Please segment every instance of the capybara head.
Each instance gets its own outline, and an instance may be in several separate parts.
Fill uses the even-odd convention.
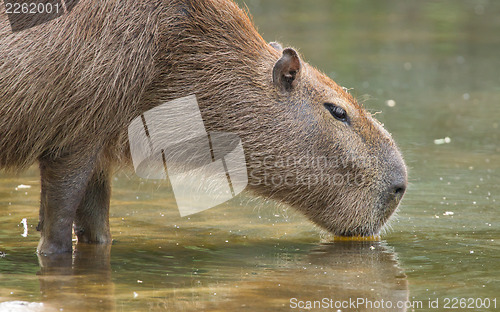
[[[247,139],[260,148],[251,147],[249,156],[251,184],[257,191],[279,199],[296,207],[317,224],[337,235],[347,236],[362,235],[375,235],[395,210],[405,191],[407,182],[406,167],[399,151],[389,133],[367,112],[363,109],[349,93],[323,74],[301,60],[296,51],[290,48],[282,50],[278,44],[271,44],[282,54],[268,74],[272,77],[275,96],[274,100],[261,107],[262,115],[267,116],[264,127],[258,127],[265,133],[253,132],[254,137]]]
[[[259,35],[246,15],[232,2],[218,1],[196,1],[187,6],[173,7],[163,31],[163,73],[159,83],[164,93],[161,99],[170,99],[196,93],[207,130],[231,132],[240,136],[245,150],[250,188],[257,193],[287,203],[296,208],[317,224],[338,236],[376,235],[397,207],[406,189],[407,179],[406,167],[399,151],[390,134],[343,88],[301,59],[296,50],[289,48],[284,49],[277,43],[268,44]]]
[[[282,54],[268,74],[272,77],[275,99],[260,108],[262,115],[269,116],[261,129],[264,133],[254,132],[251,141],[260,148],[252,147],[249,155],[251,183],[256,190],[295,206],[317,224],[337,235],[347,236],[360,235],[377,235],[382,226],[396,209],[406,189],[407,175],[403,159],[390,134],[368,112],[364,110],[350,94],[326,76],[301,60],[296,51],[290,48],[282,50],[278,44],[271,44]]]

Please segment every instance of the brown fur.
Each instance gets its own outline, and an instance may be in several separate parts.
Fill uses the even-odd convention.
[[[241,137],[247,158],[250,188],[258,194],[275,198],[296,207],[316,223],[339,235],[370,235],[376,233],[395,209],[402,194],[392,195],[393,184],[406,186],[406,170],[401,156],[390,135],[346,92],[333,81],[303,61],[290,90],[281,90],[273,80],[273,69],[283,53],[265,42],[255,29],[247,15],[229,0],[178,0],[81,2],[66,16],[12,35],[4,15],[0,18],[0,168],[22,169],[38,161],[41,169],[42,195],[40,215],[42,236],[38,252],[51,253],[71,250],[71,225],[73,221],[80,242],[110,242],[108,219],[110,167],[114,164],[129,163],[127,129],[130,122],[141,113],[167,101],[196,93],[207,130],[233,132]],[[335,173],[358,173],[367,181],[359,185],[300,184],[302,178]],[[345,166],[276,166],[280,161],[305,157],[343,159]],[[350,125],[335,120],[322,105],[326,102],[335,103],[345,109],[351,121]],[[268,185],[262,178],[269,176],[290,176],[290,185]],[[263,166],[264,161],[273,158],[275,166]]]

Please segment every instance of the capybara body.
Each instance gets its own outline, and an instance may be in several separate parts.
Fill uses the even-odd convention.
[[[397,206],[406,188],[406,168],[399,151],[389,133],[361,107],[347,91],[302,60],[295,50],[266,43],[258,33],[245,13],[229,0],[192,0],[128,1],[80,1],[67,15],[13,34],[5,15],[0,16],[0,169],[19,170],[38,162],[41,174],[40,239],[39,253],[55,253],[71,251],[72,226],[80,242],[111,243],[108,219],[111,173],[116,165],[131,164],[126,130],[132,120],[146,111],[170,100],[194,94],[197,98],[207,131],[233,132],[241,138],[247,163],[249,189],[257,193],[292,205],[317,224],[338,235],[376,235]]]

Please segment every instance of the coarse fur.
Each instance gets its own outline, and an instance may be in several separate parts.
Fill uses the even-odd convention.
[[[207,131],[233,132],[241,138],[247,162],[250,189],[258,194],[279,200],[295,207],[317,224],[338,235],[375,235],[399,204],[406,185],[406,169],[400,153],[389,133],[359,105],[353,97],[329,78],[303,61],[295,50],[268,43],[259,35],[246,13],[229,0],[171,0],[127,1],[81,1],[66,15],[41,25],[12,34],[4,14],[0,17],[0,168],[19,171],[38,161],[41,171],[42,187],[39,229],[43,234],[38,249],[42,254],[71,251],[71,227],[73,223],[80,242],[110,243],[108,216],[111,174],[113,166],[131,164],[126,130],[131,121],[145,111],[171,100],[192,94],[196,95]],[[336,120],[323,104],[332,103],[344,109],[349,120]]]

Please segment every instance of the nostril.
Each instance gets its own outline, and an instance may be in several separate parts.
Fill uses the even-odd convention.
[[[404,194],[406,190],[406,184],[399,184],[394,186],[393,185],[392,190],[393,194],[397,197],[402,197]]]
[[[405,193],[406,187],[404,186],[398,186],[400,187],[396,187],[394,191],[395,194],[398,195],[403,195]]]

